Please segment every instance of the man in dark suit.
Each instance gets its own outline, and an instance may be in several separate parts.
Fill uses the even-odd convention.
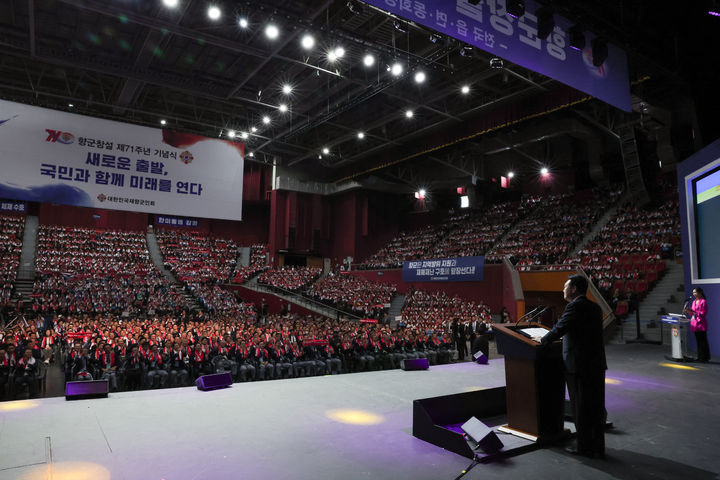
[[[607,368],[604,347],[602,325],[602,312],[599,306],[586,297],[588,283],[584,276],[571,274],[564,287],[564,299],[569,302],[557,324],[545,335],[537,340],[546,345],[562,337],[563,341],[563,355],[566,379],[572,410],[577,432],[577,447],[566,449],[572,453],[592,457],[604,457],[605,398],[605,372]]]

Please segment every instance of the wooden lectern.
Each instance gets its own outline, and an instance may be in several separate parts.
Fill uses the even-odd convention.
[[[543,346],[518,331],[530,327],[547,328],[539,324],[493,324],[498,351],[505,359],[506,390],[508,425],[501,430],[538,442],[552,441],[564,435],[564,412],[565,386],[561,342],[554,342],[550,345]]]

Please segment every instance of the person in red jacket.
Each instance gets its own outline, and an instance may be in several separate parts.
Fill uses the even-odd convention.
[[[686,310],[686,314],[691,315],[691,330],[694,334],[696,339],[698,354],[698,361],[705,363],[709,361],[711,357],[707,335],[707,319],[708,305],[702,288],[698,287],[693,290],[693,295],[694,299],[690,309]]]

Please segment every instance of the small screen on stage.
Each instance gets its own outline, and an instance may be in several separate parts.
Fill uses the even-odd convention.
[[[695,221],[695,234],[697,258],[697,270],[699,279],[720,278],[720,237],[720,167],[717,167],[692,180]]]

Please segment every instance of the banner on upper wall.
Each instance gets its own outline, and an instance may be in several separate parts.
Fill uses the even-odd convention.
[[[464,257],[407,261],[403,262],[403,273],[402,271],[403,282],[409,283],[414,282],[453,281],[453,282],[472,281],[482,281],[484,268],[484,256],[475,256],[473,257]]]
[[[233,220],[241,220],[244,154],[244,144],[234,142],[111,121],[0,100],[0,197],[20,200],[119,210]]]
[[[6,212],[25,213],[27,209],[26,203],[24,202],[0,200],[0,212]]]
[[[552,78],[604,101],[625,111],[631,111],[630,88],[626,52],[609,43],[607,58],[600,67],[594,67],[591,44],[594,34],[586,33],[586,48],[581,52],[570,49],[568,30],[573,26],[572,22],[558,15],[554,15],[555,27],[545,40],[538,37],[538,20],[536,13],[540,5],[532,0],[525,0],[525,14],[517,19],[506,14],[505,0],[480,0],[475,6],[467,0],[362,0],[367,3],[404,18],[418,23],[526,68]]]
[[[155,225],[158,226],[184,227],[189,228],[195,228],[199,226],[199,220],[195,219],[179,217],[158,216],[159,215],[155,217]]]

